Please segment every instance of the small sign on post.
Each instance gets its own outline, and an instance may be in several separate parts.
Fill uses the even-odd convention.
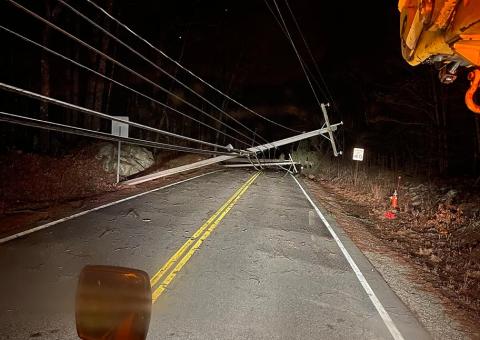
[[[362,162],[364,158],[364,149],[362,148],[354,148],[353,151],[353,160],[356,161],[355,167],[354,178],[354,186],[356,186],[358,181],[358,174],[359,162]]]
[[[128,124],[116,121],[112,121],[112,127],[111,134],[117,136],[124,137],[128,137],[129,135],[129,126]],[[129,121],[129,117],[127,116],[116,116],[115,118],[121,119],[125,121]]]
[[[112,121],[112,125],[111,134],[115,136],[124,137],[128,137],[129,133],[129,126],[128,124],[116,121]],[[121,142],[119,139],[118,143],[117,158],[117,185],[120,181],[120,164],[121,146]],[[129,117],[127,116],[118,116],[115,118],[123,119],[121,120],[129,121]]]
[[[354,148],[353,151],[353,160],[356,161],[363,161],[364,157],[364,149],[362,148]]]

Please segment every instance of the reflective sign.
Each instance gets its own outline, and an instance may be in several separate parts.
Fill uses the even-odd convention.
[[[358,161],[363,161],[364,157],[364,149],[362,148],[354,148],[353,153],[353,160]]]
[[[116,136],[127,137],[129,136],[129,125],[127,124],[115,121],[112,121],[112,129],[111,134]],[[117,116],[115,117],[123,120],[128,121],[129,121],[129,117],[127,116]]]

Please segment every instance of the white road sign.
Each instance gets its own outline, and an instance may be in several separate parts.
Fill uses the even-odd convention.
[[[356,161],[363,161],[364,157],[364,149],[362,148],[354,148],[353,153],[353,160]]]
[[[124,137],[128,137],[129,133],[129,125],[127,124],[115,121],[112,121],[112,127],[111,134],[117,136]],[[129,117],[127,116],[117,116],[115,117],[124,120],[129,121]]]

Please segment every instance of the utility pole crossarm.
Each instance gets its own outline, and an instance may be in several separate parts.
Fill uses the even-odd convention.
[[[322,102],[321,107],[324,117],[325,123],[325,127],[327,131],[328,135],[328,139],[331,143],[333,151],[335,157],[342,154],[342,151],[338,152],[333,134],[333,131],[337,130],[336,129],[332,129],[332,125],[330,125],[329,119],[327,111],[327,107],[331,105],[329,104],[323,104]],[[343,122],[339,123],[343,125]]]

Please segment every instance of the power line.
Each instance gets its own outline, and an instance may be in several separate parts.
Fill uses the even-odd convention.
[[[127,137],[115,136],[110,134],[72,126],[32,118],[3,112],[0,112],[0,122],[4,122],[12,124],[38,128],[46,130],[77,135],[110,141],[121,142],[129,144],[137,145],[167,150],[209,155],[232,155],[232,153],[218,152],[192,148],[144,140]]]
[[[161,72],[168,77],[173,80],[192,93],[203,100],[217,110],[222,113],[227,117],[247,130],[255,135],[258,135],[264,142],[268,142],[267,140],[257,133],[229,114],[200,94],[187,85],[185,84],[152,61],[114,35],[92,20],[78,10],[73,7],[62,0],[56,0],[80,17],[86,21],[123,46],[146,62],[153,67]]]
[[[310,47],[302,31],[298,21],[295,16],[289,4],[288,0],[284,0],[293,20],[300,35],[308,52],[314,66],[314,67],[318,74],[323,84],[328,95],[329,100],[330,100],[337,110],[338,112],[338,109],[333,97],[319,67],[315,57],[314,56]]]
[[[325,99],[330,100],[329,97],[320,84],[316,79],[316,78],[305,61],[301,55],[300,56],[300,61],[304,66],[307,71],[311,76],[313,81],[318,88],[321,92]],[[285,36],[290,43],[290,40],[285,27],[277,16],[275,12],[270,5],[267,0],[264,0],[264,1],[270,12],[279,26]]]
[[[88,67],[55,51],[28,38],[1,25],[0,24],[0,28],[7,32],[27,42],[32,44],[37,47],[73,64],[94,74],[115,84],[134,93],[159,105],[174,112],[175,112],[204,126],[232,139],[237,140],[235,137],[193,117],[190,116],[151,97],[126,85]]]
[[[276,0],[273,0],[280,19],[277,16],[269,4],[267,0],[264,1],[268,8],[292,46],[299,61],[315,98],[317,103],[323,111],[321,103],[310,79],[309,72],[313,80],[322,94],[327,100],[331,101],[342,117],[342,113],[338,109],[329,89],[325,81],[311,50],[296,18],[287,0],[285,1],[293,20],[298,30],[314,64],[314,66],[324,85],[326,90],[319,84],[314,75],[310,70],[308,66],[303,59],[296,47],[287,25],[284,19]],[[332,133],[331,137],[332,139],[332,145],[334,149],[334,153],[336,154],[334,142],[335,138]]]
[[[321,72],[317,62],[307,41],[303,33],[298,21],[291,8],[288,0],[284,0],[287,7],[295,24],[300,35],[303,41],[307,51],[311,59],[315,69],[319,77],[325,88],[327,95],[324,94],[325,97],[329,98],[333,105],[335,109],[340,115],[340,120],[343,121],[343,113],[339,109],[333,96]],[[321,89],[321,87],[318,83],[314,77],[315,82],[316,82],[318,87]],[[342,139],[342,144],[341,148],[344,149],[344,143]],[[342,128],[342,135],[344,140],[344,131]]]
[[[38,100],[50,103],[65,108],[70,109],[90,115],[110,120],[119,122],[145,130],[154,132],[168,136],[181,139],[188,141],[197,143],[230,151],[229,147],[224,146],[208,142],[177,134],[145,125],[130,121],[124,120],[120,118],[99,112],[76,105],[62,101],[36,93],[13,86],[6,84],[0,82],[0,89],[2,89],[14,93]],[[235,149],[232,150],[242,153],[243,151]]]
[[[174,59],[158,48],[151,43],[140,35],[136,33],[125,24],[120,21],[94,2],[90,0],[84,0],[86,1],[99,10],[105,15],[143,42],[158,53],[193,77],[198,80],[203,84],[207,86],[211,89],[215,91],[237,105],[258,117],[268,122],[277,126],[296,133],[300,133],[303,131],[296,130],[276,122],[258,113],[237,101],[212,85],[186,68]]]
[[[155,87],[167,93],[190,107],[216,121],[226,127],[251,141],[253,139],[232,127],[185,100],[179,96],[159,85],[150,79],[137,72],[115,59],[85,42],[72,34],[68,32],[39,15],[21,5],[13,0],[6,0],[10,3],[20,9],[59,32],[73,40],[97,54],[101,55],[101,56],[127,71],[131,73]],[[241,142],[245,145],[249,145],[247,142]]]
[[[298,51],[289,31],[280,9],[276,1],[277,0],[273,0],[273,2],[278,12],[280,19],[282,23],[285,28],[288,38],[297,57],[298,58],[305,75],[308,83],[312,91],[316,101],[319,107],[321,107],[321,103],[316,92],[314,88],[311,80],[306,69],[301,56]]]

